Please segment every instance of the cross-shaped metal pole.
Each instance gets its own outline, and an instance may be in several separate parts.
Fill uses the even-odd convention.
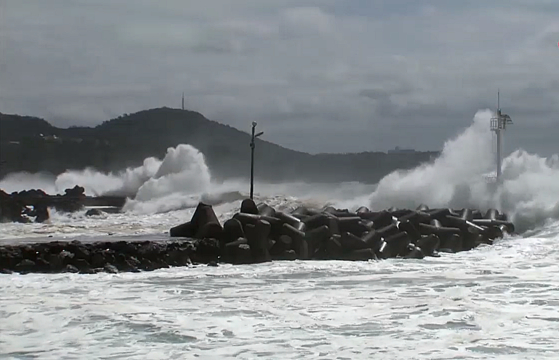
[[[257,123],[253,121],[252,126],[252,133],[250,146],[251,148],[251,168],[250,189],[250,199],[253,199],[254,179],[254,157],[255,143],[255,139],[260,136],[263,135],[263,132],[258,132],[260,133],[255,134],[255,130]]]

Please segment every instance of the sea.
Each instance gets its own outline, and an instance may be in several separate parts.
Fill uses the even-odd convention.
[[[416,260],[393,259],[367,262],[331,261],[278,261],[253,265],[196,266],[162,269],[151,272],[85,275],[81,274],[0,274],[0,359],[414,359],[559,359],[559,156],[545,158],[517,148],[504,159],[501,185],[495,186],[486,180],[495,165],[493,136],[489,129],[490,110],[477,111],[470,126],[446,141],[438,159],[413,169],[392,172],[376,184],[255,183],[255,200],[287,212],[299,206],[320,207],[328,205],[351,210],[363,205],[375,210],[418,206],[485,209],[495,208],[508,214],[518,233],[470,251]],[[115,194],[129,196],[122,213],[85,217],[85,210],[68,215],[51,209],[51,220],[42,224],[0,223],[0,244],[57,240],[142,239],[167,239],[169,228],[189,220],[198,201],[211,203],[222,222],[236,213],[248,192],[246,180],[214,180],[201,152],[187,143],[169,149],[163,159],[147,158],[141,166],[107,174],[89,168],[57,175],[13,173],[0,180],[0,188],[8,192],[40,188],[49,193],[62,193],[67,187],[84,186],[88,195]]]

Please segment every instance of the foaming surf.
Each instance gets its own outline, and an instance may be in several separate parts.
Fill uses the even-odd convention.
[[[440,156],[432,162],[424,164],[414,169],[396,171],[383,178],[374,192],[370,195],[369,202],[372,208],[403,207],[415,207],[425,203],[431,207],[468,208],[495,208],[508,214],[520,233],[553,222],[559,218],[559,159],[557,155],[550,158],[543,158],[535,154],[530,154],[521,149],[517,149],[504,159],[502,171],[502,183],[496,187],[488,183],[486,179],[495,165],[494,151],[489,123],[493,113],[487,109],[476,113],[472,125],[455,137],[445,143]]]

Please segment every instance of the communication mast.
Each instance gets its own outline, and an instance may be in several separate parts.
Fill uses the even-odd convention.
[[[503,114],[500,107],[500,91],[498,91],[497,111],[496,116],[492,117],[490,121],[490,125],[491,131],[495,131],[497,138],[497,166],[496,179],[499,184],[501,178],[502,156],[503,148],[502,150],[503,142],[503,135],[507,125],[513,123],[509,115]]]

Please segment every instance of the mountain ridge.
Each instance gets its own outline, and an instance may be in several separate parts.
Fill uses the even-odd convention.
[[[231,126],[207,119],[199,112],[164,107],[144,110],[105,121],[95,127],[73,126],[66,128],[58,128],[42,118],[0,113],[0,160],[5,161],[0,167],[0,178],[11,172],[23,171],[32,172],[46,171],[57,174],[69,169],[80,169],[91,167],[101,171],[119,171],[126,167],[140,166],[145,158],[153,156],[162,158],[168,148],[183,143],[192,145],[203,153],[213,176],[219,179],[232,177],[247,178],[250,170],[250,134]],[[311,154],[286,148],[274,143],[258,138],[256,142],[255,178],[270,181],[307,181],[322,182],[355,181],[374,183],[391,171],[411,168],[432,159],[439,152],[418,152],[403,154],[388,154],[383,152],[337,153],[327,153]]]

